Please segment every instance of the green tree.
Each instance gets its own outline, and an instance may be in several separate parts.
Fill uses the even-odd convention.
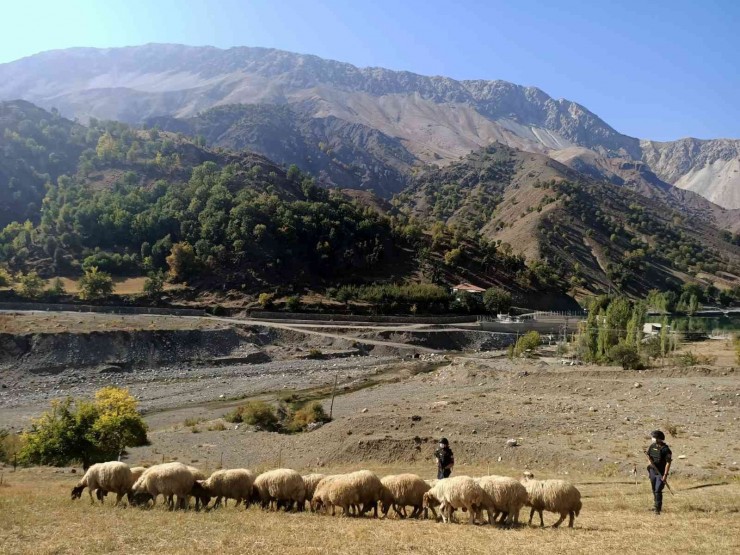
[[[17,281],[16,292],[21,296],[26,298],[35,299],[40,298],[43,294],[45,283],[43,279],[34,271],[21,275]]]
[[[112,277],[106,272],[99,271],[97,267],[93,266],[86,270],[84,275],[81,279],[79,285],[79,293],[78,295],[81,300],[98,300],[103,299],[111,295],[113,291],[113,284]]]
[[[166,262],[169,268],[169,275],[173,282],[184,282],[195,275],[197,267],[197,262],[195,252],[191,244],[187,242],[182,242],[173,244],[170,255],[166,257]]]
[[[462,250],[459,248],[455,248],[446,252],[444,256],[444,261],[446,265],[451,267],[457,265],[460,261],[462,257]]]
[[[153,298],[159,298],[162,294],[164,290],[165,279],[166,277],[162,270],[150,272],[143,285],[143,290],[146,295]]]
[[[483,298],[483,302],[487,310],[492,314],[505,313],[509,311],[512,305],[512,297],[510,293],[498,287],[491,287],[485,291]]]
[[[6,268],[0,266],[0,287],[6,287],[12,284],[12,277]]]

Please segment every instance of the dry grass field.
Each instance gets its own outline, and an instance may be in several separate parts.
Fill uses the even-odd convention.
[[[122,278],[118,277],[113,279],[114,287],[114,294],[123,295],[139,294],[143,292],[143,288],[146,277],[134,277]],[[79,279],[75,279],[62,277],[61,280],[67,293],[76,294],[79,292]],[[165,283],[164,290],[170,290],[179,288],[182,286]],[[47,287],[53,286],[54,279],[47,280]]]
[[[526,526],[527,508],[522,511],[523,526],[510,530],[464,524],[446,525],[429,521],[334,517],[305,513],[301,514],[269,513],[253,507],[248,510],[231,507],[208,512],[170,512],[161,507],[149,510],[113,507],[110,497],[105,506],[91,505],[86,494],[78,502],[69,500],[69,491],[79,475],[60,474],[48,469],[33,469],[5,473],[0,492],[0,553],[14,554],[175,553],[279,553],[287,555],[313,553],[366,553],[375,555],[405,553],[543,553],[698,553],[727,554],[740,552],[740,482],[677,482],[672,486],[677,490],[676,497],[666,496],[664,514],[658,517],[647,511],[652,498],[645,480],[635,484],[584,479],[578,483],[583,495],[583,509],[574,529],[549,527],[558,517],[545,514],[546,529]]]

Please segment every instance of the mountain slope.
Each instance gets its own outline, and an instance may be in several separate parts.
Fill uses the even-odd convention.
[[[690,139],[665,143],[642,141],[621,134],[584,107],[568,100],[555,100],[535,87],[523,87],[502,81],[463,81],[374,68],[357,68],[348,64],[270,49],[240,47],[228,49],[155,44],[111,49],[75,49],[47,52],[0,66],[0,99],[24,98],[47,108],[56,107],[64,114],[85,119],[92,117],[138,122],[157,116],[192,117],[213,107],[231,104],[289,105],[304,117],[342,121],[328,126],[326,132],[343,139],[347,125],[373,129],[383,138],[400,143],[419,163],[445,164],[495,141],[528,151],[548,153],[579,147],[590,149],[603,158],[645,163],[660,181],[699,193],[727,208],[740,208],[740,174],[737,155],[740,140],[699,141]],[[379,190],[391,192],[392,186],[384,184]],[[313,136],[304,129],[297,137]],[[377,175],[365,173],[360,182]],[[609,178],[608,168],[601,177]]]
[[[317,177],[320,183],[326,186],[338,186],[359,189],[372,189],[378,194],[388,197],[403,189],[416,158],[396,139],[364,125],[344,121],[332,116],[320,118],[311,117],[298,106],[292,107],[281,105],[230,105],[211,109],[191,118],[158,117],[147,120],[146,125],[202,138],[210,145],[236,150],[244,149],[260,153],[277,162],[287,165],[296,164]]]
[[[530,283],[529,271],[520,256],[495,251],[487,242],[474,237],[457,237],[447,228],[433,240],[423,227],[368,191],[329,189],[316,186],[312,177],[292,166],[287,169],[256,153],[211,150],[173,133],[137,129],[118,122],[94,122],[85,127],[47,113],[26,102],[0,103],[0,114],[11,113],[18,122],[15,141],[25,144],[55,120],[54,128],[71,129],[69,135],[55,134],[59,152],[81,152],[75,161],[70,156],[67,174],[45,182],[41,199],[25,215],[30,221],[14,221],[0,229],[0,265],[16,272],[36,271],[45,278],[55,275],[78,276],[83,269],[96,267],[116,275],[139,275],[175,267],[177,277],[200,291],[232,291],[234,295],[280,290],[325,289],[344,284],[387,282],[431,282],[445,286],[469,280],[483,286],[502,285],[530,306],[548,307],[539,298],[543,293],[569,307],[574,301],[556,288]],[[20,190],[34,190],[35,181],[24,172],[35,160],[36,150],[17,152],[18,158],[7,174]],[[457,247],[466,252],[454,260],[446,255]],[[0,206],[9,194],[0,190]]]
[[[740,284],[740,247],[703,217],[674,207],[657,197],[649,198],[624,187],[596,181],[542,154],[528,153],[502,145],[492,145],[444,168],[431,169],[417,176],[406,191],[393,200],[397,206],[418,218],[432,218],[475,232],[500,243],[500,248],[524,254],[533,265],[541,283],[568,282],[575,288],[597,293],[612,288],[642,295],[651,288],[672,288],[678,283],[700,278],[723,287],[733,287]]]

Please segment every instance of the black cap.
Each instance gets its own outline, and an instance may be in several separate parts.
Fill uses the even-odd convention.
[[[439,443],[443,444],[448,446],[449,444],[447,438],[441,438],[439,441]]]
[[[650,433],[651,437],[657,439],[661,441],[665,441],[665,435],[662,431],[658,430],[656,430]]]

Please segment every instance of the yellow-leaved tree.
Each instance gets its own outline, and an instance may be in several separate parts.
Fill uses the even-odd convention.
[[[85,469],[93,463],[117,459],[126,448],[147,444],[147,427],[138,410],[138,403],[128,390],[114,387],[107,387],[97,391],[93,402],[82,399],[53,400],[50,410],[34,420],[30,429],[22,434],[20,460],[25,463],[61,466],[80,461]]]

